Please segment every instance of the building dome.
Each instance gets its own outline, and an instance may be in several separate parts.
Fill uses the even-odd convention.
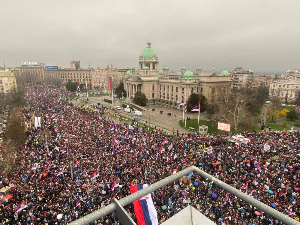
[[[183,79],[194,79],[193,72],[192,72],[189,70],[185,72],[183,76]]]
[[[202,69],[202,67],[197,67],[197,69]]]
[[[156,53],[155,53],[154,49],[151,48],[151,43],[149,40],[147,43],[148,46],[142,51],[141,56],[142,57],[147,59],[155,57],[157,57]]]
[[[128,70],[126,73],[126,75],[130,75],[130,71]]]
[[[186,69],[186,67],[182,67],[181,69]]]
[[[161,70],[157,73],[159,74],[163,74],[163,71]]]
[[[166,65],[163,69],[169,69]]]
[[[220,74],[220,75],[225,76],[229,76],[229,72],[227,70],[223,70]]]
[[[131,66],[133,67],[130,67],[130,70],[135,70],[135,67]]]
[[[148,71],[149,67],[148,66],[144,66],[143,69],[147,69]]]

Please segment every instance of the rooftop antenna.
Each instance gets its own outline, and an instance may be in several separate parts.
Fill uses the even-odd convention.
[[[225,70],[227,66],[227,65],[225,62]]]

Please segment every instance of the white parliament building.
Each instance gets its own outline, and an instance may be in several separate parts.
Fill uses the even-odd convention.
[[[140,91],[146,95],[149,104],[160,104],[178,108],[181,102],[187,100],[192,93],[201,94],[205,96],[209,103],[217,103],[227,101],[231,93],[232,87],[232,79],[227,70],[223,70],[218,76],[214,72],[210,75],[202,73],[202,67],[197,67],[194,73],[182,66],[180,73],[170,74],[169,68],[165,67],[161,70],[159,70],[159,59],[153,48],[151,48],[151,42],[147,41],[147,47],[142,52],[139,58],[139,68],[131,67],[126,73],[124,80],[124,85],[128,98],[133,98],[136,92]]]

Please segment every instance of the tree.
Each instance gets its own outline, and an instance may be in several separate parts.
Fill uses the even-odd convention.
[[[10,91],[9,96],[8,94],[6,101],[7,99],[7,104],[13,106],[19,107],[26,106],[25,91],[23,87],[21,86],[20,85],[18,89],[14,86]]]
[[[300,114],[300,106],[297,106],[295,109],[296,112],[299,117]]]
[[[252,122],[252,116],[251,112],[249,108],[249,102],[251,101],[251,97],[250,97],[244,93],[237,93],[231,97],[228,102],[222,103],[224,104],[219,105],[219,111],[216,117],[220,122],[224,122],[230,124],[232,128],[236,131],[237,131],[241,128],[247,129],[251,127],[253,125]]]
[[[205,96],[196,94],[197,93],[192,93],[194,94],[191,94],[188,100],[187,105],[187,111],[190,112],[191,112],[192,108],[198,105],[199,101],[199,99],[201,99],[200,104],[200,112],[202,112],[206,111],[207,107],[207,98],[206,100]]]
[[[12,141],[12,144],[18,148],[18,147],[22,147],[24,145],[26,138],[25,130],[25,126],[22,123],[22,121],[20,117],[14,117],[9,120],[9,121],[6,134],[8,139]]]
[[[138,105],[142,106],[146,106],[148,100],[145,95],[145,94],[140,91],[137,91],[133,99],[133,102]]]
[[[72,80],[69,80],[66,85],[66,89],[72,92],[75,92],[77,89],[77,84],[76,83],[71,81]]]
[[[300,106],[300,91],[298,91],[297,96],[297,98],[294,103],[295,105]]]
[[[289,120],[294,121],[298,119],[295,109],[290,110],[286,115],[286,118]]]
[[[66,85],[66,89],[72,92],[75,92],[77,89],[78,82],[77,84],[77,82],[73,82],[70,80],[69,80]],[[85,92],[86,90],[85,86],[84,84],[80,84],[80,85],[79,87],[81,92]]]
[[[126,96],[126,91],[124,87],[124,83],[122,81],[115,90],[116,95],[117,93],[117,98],[121,98],[122,96],[122,92],[125,99],[127,95]]]

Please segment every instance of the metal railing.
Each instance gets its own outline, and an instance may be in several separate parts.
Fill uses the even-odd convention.
[[[110,204],[69,224],[76,225],[88,224],[93,222],[115,211],[117,216],[122,224],[135,224],[124,209],[123,207],[135,201],[150,193],[167,185],[193,172],[198,174],[202,177],[214,182],[218,187],[223,189],[243,200],[253,206],[259,209],[274,218],[286,224],[291,225],[299,225],[300,223],[288,216],[272,208],[244,193],[223,182],[208,174],[202,170],[194,166],[192,166],[165,178],[135,193],[121,199],[117,201],[115,200]]]

